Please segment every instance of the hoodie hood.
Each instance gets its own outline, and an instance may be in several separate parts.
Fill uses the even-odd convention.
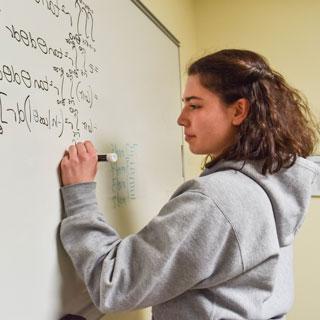
[[[230,170],[235,170],[239,171],[252,179],[264,189],[271,202],[277,229],[278,240],[281,247],[286,246],[292,243],[295,235],[302,223],[310,202],[312,186],[315,181],[320,178],[320,167],[311,161],[303,158],[298,157],[292,167],[283,169],[274,174],[269,174],[263,175],[261,172],[262,162],[258,161],[236,161],[220,161],[210,168],[206,169],[200,176],[207,175],[219,171]]]

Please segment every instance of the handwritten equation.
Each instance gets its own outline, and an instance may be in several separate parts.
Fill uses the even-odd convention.
[[[126,205],[132,200],[136,199],[136,171],[137,164],[136,157],[138,145],[136,144],[131,144],[127,143],[125,146],[121,146],[113,144],[112,146],[112,152],[117,153],[118,157],[118,161],[114,163],[111,163],[112,175],[112,187],[113,195],[112,200],[114,208],[118,208]]]
[[[12,18],[12,22],[0,24],[0,33],[3,44],[14,46],[16,52],[5,52],[6,45],[2,46],[3,57],[0,61],[0,137],[10,133],[16,126],[24,126],[27,132],[32,133],[35,129],[48,130],[59,138],[65,135],[70,136],[73,142],[78,141],[85,134],[92,134],[98,129],[94,117],[94,109],[99,97],[95,89],[96,77],[100,71],[100,67],[93,62],[97,51],[95,36],[94,10],[83,0],[62,1],[36,0],[29,0],[28,10],[39,16],[48,15],[56,18],[56,28],[53,24],[54,37],[51,33],[35,32],[33,25],[19,25],[14,18],[14,14],[3,8],[0,9],[0,14]],[[34,55],[34,61],[20,59],[18,63],[6,62],[4,58],[14,55],[29,56]],[[40,54],[47,61],[41,70],[43,74],[34,71],[34,65]],[[59,41],[56,40],[59,33]]]

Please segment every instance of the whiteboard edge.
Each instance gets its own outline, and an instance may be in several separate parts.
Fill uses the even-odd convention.
[[[182,95],[182,89],[181,87],[182,83],[181,70],[180,49],[180,41],[167,29],[151,11],[139,0],[131,0],[131,2],[139,8],[157,27],[176,45],[178,49],[178,60],[179,68],[180,94],[180,98]],[[181,129],[181,147],[180,145],[181,151],[181,171],[183,181],[185,181],[185,171],[184,150],[184,145],[183,132]]]
[[[131,0],[131,2],[137,6],[156,26],[178,47],[180,47],[180,41],[167,29],[151,11],[139,0]]]

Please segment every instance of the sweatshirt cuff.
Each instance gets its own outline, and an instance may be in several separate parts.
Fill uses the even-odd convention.
[[[90,182],[86,183],[82,183],[61,187],[61,191],[63,199],[66,216],[70,216],[83,213],[91,214],[94,213],[98,213],[98,208],[96,196],[96,182]]]

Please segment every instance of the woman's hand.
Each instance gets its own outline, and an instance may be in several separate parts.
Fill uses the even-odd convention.
[[[60,164],[61,176],[62,184],[63,186],[74,184],[94,181],[96,175],[97,169],[97,154],[95,149],[93,145],[90,141],[86,141],[83,143],[80,142],[75,145],[71,145],[62,160]]]

